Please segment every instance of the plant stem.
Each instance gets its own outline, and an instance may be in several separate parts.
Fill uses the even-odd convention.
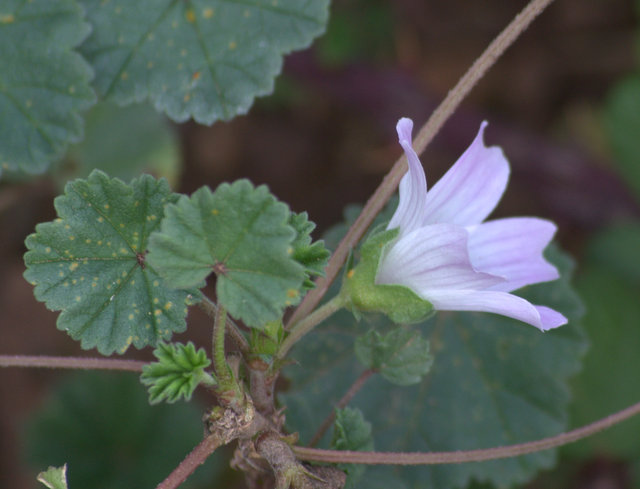
[[[224,391],[235,384],[232,377],[226,360],[225,349],[225,338],[227,318],[226,310],[222,307],[218,305],[214,321],[212,350],[214,366],[218,382]]]
[[[91,370],[120,370],[137,372],[141,372],[143,367],[147,362],[131,360],[99,358],[71,357],[40,356],[6,355],[0,355],[0,367],[25,367],[48,368],[80,369]]]
[[[314,447],[322,438],[324,434],[336,419],[336,409],[343,409],[363,386],[372,375],[376,373],[376,370],[372,369],[367,369],[357,378],[348,390],[336,405],[334,410],[326,417],[309,443],[309,447]]]
[[[246,353],[249,351],[250,347],[248,342],[234,321],[227,316],[227,324],[228,328],[227,330],[230,336],[234,341],[242,353]],[[198,304],[202,310],[206,312],[211,319],[215,320],[218,309],[218,305],[204,295],[203,300],[198,303]]]
[[[447,120],[478,81],[504,52],[530,24],[553,0],[532,0],[492,42],[452,89],[417,134],[413,144],[417,153],[421,154]],[[360,240],[376,216],[395,191],[406,170],[406,158],[403,156],[398,159],[369,200],[332,255],[325,269],[325,276],[318,279],[315,288],[309,292],[290,318],[289,324],[293,324],[313,310],[320,301],[337,275],[349,252]]]
[[[208,457],[212,453],[223,444],[219,436],[214,434],[209,436],[200,442],[187,456],[171,473],[168,477],[157,486],[156,489],[175,489],[191,475]]]
[[[336,296],[303,319],[292,326],[290,332],[281,345],[279,350],[276,355],[277,360],[282,361],[291,348],[304,336],[324,320],[340,309],[345,305],[347,298],[341,294],[336,295]]]
[[[324,450],[302,447],[294,447],[293,449],[298,458],[305,460],[323,462],[383,465],[412,465],[447,464],[485,461],[518,456],[549,449],[572,443],[615,425],[640,413],[640,402],[627,408],[590,424],[565,433],[531,442],[477,450],[445,452],[410,452],[406,453],[376,452],[367,452]]]

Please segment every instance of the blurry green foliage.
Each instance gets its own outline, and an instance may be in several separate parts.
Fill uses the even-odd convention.
[[[614,161],[630,188],[634,190],[638,199],[640,199],[640,76],[633,75],[617,83],[608,95],[603,118],[604,126],[615,157]]]
[[[157,177],[166,177],[172,187],[176,186],[181,168],[181,154],[177,135],[172,129],[163,115],[157,112],[149,104],[136,104],[121,108],[109,102],[101,102],[91,109],[85,117],[85,136],[82,142],[71,147],[63,160],[53,168],[53,173],[61,188],[69,180],[76,178],[86,178],[93,169],[99,169],[113,177],[117,177],[125,181],[129,181],[141,173],[150,173]]]
[[[370,451],[374,450],[374,445],[372,435],[372,427],[370,423],[366,421],[361,411],[358,409],[347,407],[343,409],[336,409],[336,416],[334,427],[333,438],[331,444],[331,448],[337,450],[362,451]],[[366,466],[354,464],[338,464],[338,467],[345,471],[347,475],[347,479],[344,489],[351,489],[355,487],[358,481],[364,473]]]
[[[52,465],[59,466],[67,462],[69,487],[73,489],[111,489],[156,487],[201,440],[203,432],[200,413],[194,403],[162,404],[153,407],[148,404],[146,392],[135,375],[119,372],[105,373],[85,372],[71,375],[58,384],[50,397],[40,409],[31,415],[27,423],[26,457],[33,468],[39,469]],[[208,487],[221,476],[224,465],[218,456],[213,456],[184,483],[185,488]]]
[[[335,2],[325,36],[318,41],[316,49],[320,60],[324,65],[331,67],[341,67],[356,62],[379,59],[392,52],[395,43],[394,32],[393,3],[381,0],[345,0]]]
[[[638,295],[640,288],[640,223],[630,223],[602,231],[591,240],[579,275],[576,281],[576,286],[587,306],[587,313],[582,321],[589,335],[591,346],[585,358],[583,371],[572,383],[576,400],[571,407],[573,425],[578,426],[589,423],[637,402],[640,398],[639,384],[640,362],[640,303]],[[636,417],[616,427],[565,448],[566,453],[584,456],[620,457],[635,460],[640,459],[640,445],[637,440],[640,429],[640,418]]]

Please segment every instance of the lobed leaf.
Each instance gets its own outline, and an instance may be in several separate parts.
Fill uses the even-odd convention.
[[[175,204],[169,205],[161,229],[150,238],[149,262],[163,274],[169,283],[177,287],[203,286],[204,280],[212,271],[217,276],[216,288],[217,300],[234,317],[240,319],[250,326],[262,328],[267,322],[280,319],[284,308],[298,301],[305,274],[304,267],[293,259],[291,253],[295,232],[288,224],[289,208],[274,198],[265,186],[255,187],[245,179],[231,184],[221,184],[214,193],[207,187],[201,188],[190,197],[184,196]]]
[[[187,1],[165,0],[140,0],[133,2],[118,0],[83,0],[87,15],[95,29],[82,47],[82,52],[93,66],[96,74],[95,84],[100,95],[121,105],[150,98],[155,107],[178,122],[192,117],[198,122],[208,124],[220,119],[226,120],[247,112],[255,97],[272,92],[274,78],[281,70],[283,54],[305,47],[324,30],[328,15],[328,0],[193,0]]]
[[[197,386],[201,383],[213,384],[212,377],[203,370],[211,364],[203,349],[196,350],[194,344],[190,342],[185,345],[180,343],[174,344],[160,343],[153,355],[159,360],[144,366],[141,378],[142,383],[149,386],[149,399],[151,404],[156,404],[166,399],[170,404],[182,398],[189,401]]]
[[[82,134],[82,120],[79,113],[95,103],[95,95],[89,84],[92,75],[91,68],[73,48],[80,44],[90,31],[90,27],[83,19],[82,10],[75,0],[61,0],[53,2],[49,0],[5,0],[0,5],[0,111],[0,173],[4,170],[20,170],[30,173],[42,173],[51,162],[61,156],[68,143],[78,141]]]
[[[37,479],[40,482],[50,489],[67,489],[67,479],[66,475],[67,465],[65,464],[60,467],[50,467],[45,471],[38,474]]]
[[[145,175],[127,184],[96,170],[85,180],[77,180],[68,184],[63,195],[56,198],[54,202],[59,217],[55,221],[36,225],[36,232],[26,239],[27,252],[24,257],[26,266],[25,278],[35,286],[34,292],[37,299],[45,302],[49,309],[62,311],[58,318],[57,327],[67,332],[86,349],[96,347],[102,354],[123,353],[132,344],[139,348],[169,339],[173,332],[185,331],[186,305],[193,299],[188,291],[170,289],[164,284],[154,268],[146,260],[147,238],[160,224],[166,203],[175,201],[176,196],[170,192],[167,182]]]
[[[430,353],[430,342],[421,337],[420,332],[402,328],[396,328],[386,334],[382,334],[374,330],[369,331],[355,340],[355,353],[359,361],[369,369],[375,369],[383,378],[396,385],[408,385],[419,383],[424,375],[429,371],[434,359]]]

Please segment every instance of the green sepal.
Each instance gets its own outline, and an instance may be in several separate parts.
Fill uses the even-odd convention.
[[[368,368],[376,370],[384,378],[394,384],[404,386],[420,382],[423,376],[427,374],[433,363],[433,358],[430,352],[430,342],[423,338],[420,332],[402,328],[397,328],[384,335],[375,330],[371,330],[356,339],[355,346],[355,353],[360,362]]]
[[[158,360],[143,367],[143,372],[141,376],[141,382],[148,386],[150,404],[156,404],[166,399],[167,402],[172,403],[182,398],[189,401],[194,391],[199,384],[215,385],[215,381],[211,375],[203,370],[211,364],[203,349],[196,350],[194,344],[190,342],[186,345],[179,343],[160,343],[153,353]]]
[[[306,276],[302,288],[303,291],[309,290],[315,287],[312,277],[319,276],[324,276],[324,270],[327,264],[330,254],[329,250],[325,247],[323,239],[312,243],[311,233],[316,227],[315,223],[308,220],[308,215],[305,211],[301,213],[291,213],[288,224],[293,227],[297,234],[291,246],[292,250],[292,258],[304,267]]]
[[[399,229],[395,228],[390,230],[374,234],[362,245],[360,262],[347,272],[343,287],[350,300],[346,307],[354,312],[377,312],[385,314],[394,322],[400,324],[408,324],[422,322],[434,313],[433,305],[420,297],[407,287],[399,285],[376,284],[375,281],[379,264],[385,249],[398,235]]]
[[[267,361],[270,361],[277,352],[284,338],[284,327],[281,320],[273,321],[266,324],[263,330],[259,330],[254,328],[251,329],[251,350],[254,354]]]
[[[347,407],[343,409],[336,409],[336,419],[334,425],[334,431],[331,444],[331,448],[335,450],[362,451],[372,451],[374,448],[371,423],[367,422],[359,409]],[[338,467],[347,473],[347,479],[344,489],[351,489],[357,484],[358,480],[363,474],[365,470],[365,465],[345,464],[338,464]]]
[[[68,489],[66,473],[67,465],[65,464],[61,467],[50,467],[45,471],[38,474],[37,479],[40,482],[50,489]]]

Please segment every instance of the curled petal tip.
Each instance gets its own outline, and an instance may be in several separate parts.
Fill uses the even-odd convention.
[[[396,128],[399,140],[401,144],[405,141],[411,144],[412,138],[413,121],[411,119],[402,117],[398,122]]]
[[[550,308],[543,306],[535,306],[540,316],[541,323],[540,328],[541,331],[547,331],[558,327],[567,324],[568,320],[565,316],[558,312]]]

